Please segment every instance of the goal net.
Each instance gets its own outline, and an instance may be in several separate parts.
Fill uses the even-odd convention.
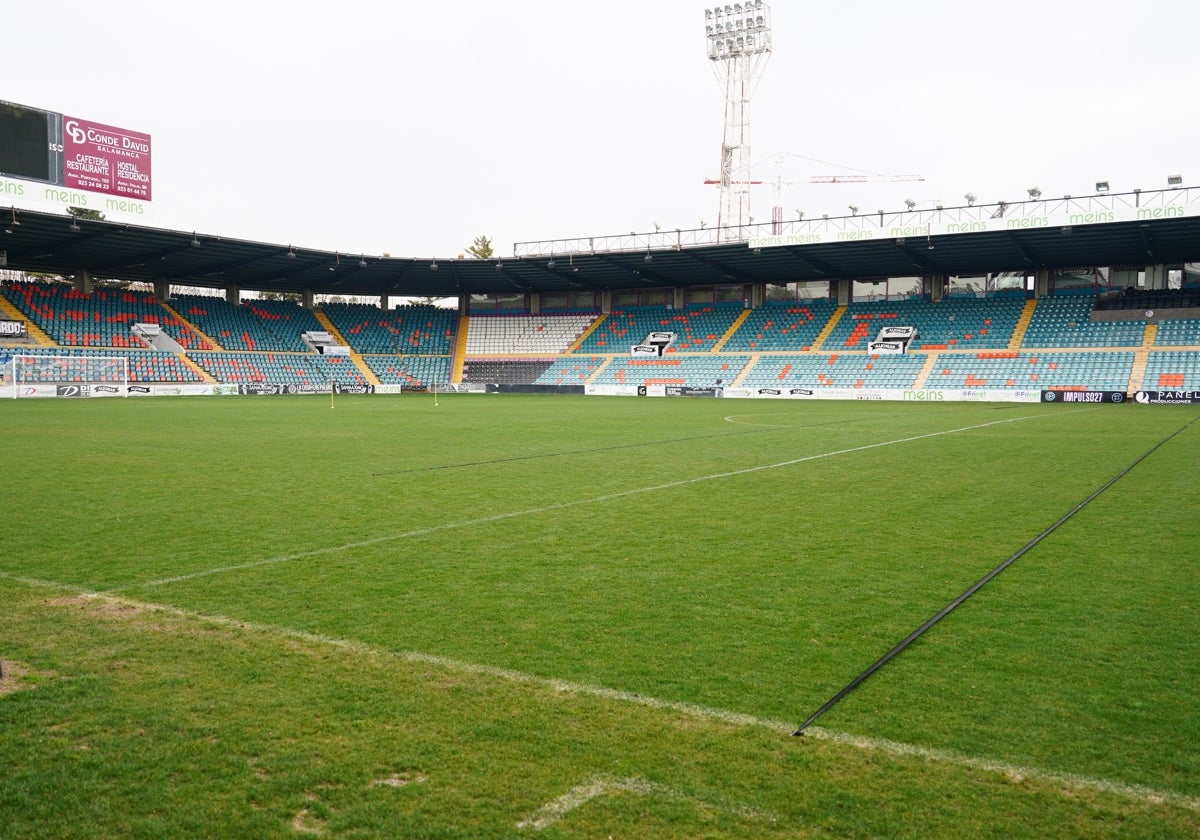
[[[122,356],[48,355],[23,354],[19,352],[12,355],[8,365],[8,377],[14,386],[14,397],[45,397],[50,396],[73,397],[128,396],[129,359]]]

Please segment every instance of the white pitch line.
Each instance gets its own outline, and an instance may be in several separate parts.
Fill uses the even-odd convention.
[[[627,792],[643,795],[654,795],[676,801],[692,801],[704,806],[730,812],[747,818],[776,821],[777,817],[763,814],[755,809],[737,806],[731,807],[711,803],[697,797],[688,796],[665,786],[640,778],[617,778],[601,773],[570,789],[567,793],[544,805],[527,818],[515,824],[518,829],[531,829],[539,831],[555,824],[572,811],[600,796],[612,792]]]
[[[431,665],[455,672],[486,677],[548,689],[558,692],[622,702],[740,727],[763,728],[791,737],[796,723],[686,702],[667,700],[613,688],[561,680],[505,668],[412,651],[397,651],[364,642],[238,619],[218,614],[199,613],[174,606],[142,602],[110,594],[87,591],[77,586],[21,577],[0,571],[0,578],[32,587],[53,589],[143,610],[156,610],[191,621],[203,621],[221,626],[314,644],[328,645],[347,652],[393,658],[401,661]],[[1071,789],[1093,791],[1143,803],[1169,805],[1200,813],[1200,799],[1175,792],[1101,778],[1010,763],[994,759],[968,755],[954,751],[850,734],[813,726],[805,730],[804,737],[898,757],[915,758],[1022,779],[1054,784]]]
[[[329,546],[296,553],[194,572],[115,588],[109,591],[116,592],[167,585],[209,576],[348,551],[403,539],[463,528],[469,528],[520,517],[536,515],[579,506],[606,502],[641,494],[658,492],[683,486],[781,468],[827,458],[990,427],[1024,420],[1045,418],[1053,415],[1040,414],[1008,418],[972,425],[815,454],[779,462],[689,478],[582,499],[437,525],[335,546]]]

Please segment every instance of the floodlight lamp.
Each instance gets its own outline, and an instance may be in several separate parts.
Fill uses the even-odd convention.
[[[76,233],[81,231],[81,228],[75,218],[72,218],[71,224],[69,230]]]
[[[977,199],[977,197],[975,194],[968,192],[964,197],[968,203],[968,206],[973,206]]]
[[[857,215],[859,209],[857,206],[853,205],[848,205],[849,208],[852,214],[853,215]]]
[[[361,268],[369,267],[364,255],[360,255],[360,259],[357,265]]]
[[[1168,186],[1182,186],[1182,176],[1177,174],[1168,176],[1167,180]]]
[[[498,271],[503,269],[503,266],[501,261],[497,261],[494,267]]]
[[[1036,199],[1041,196],[1041,192],[1039,188],[1035,186],[1030,188],[1027,190],[1028,194],[1031,199]]]
[[[548,262],[547,261],[546,268],[549,269],[554,269],[556,265],[555,261],[552,256]]]
[[[1096,191],[1100,193],[1108,192],[1110,188],[1109,182],[1105,181],[1099,181],[1095,183]]]
[[[11,208],[12,215],[10,227],[15,227],[20,226],[20,222],[17,217],[15,207]]]
[[[653,258],[651,254],[647,252],[644,257],[643,260],[646,264],[652,262]]]
[[[908,210],[911,211],[915,208],[916,202],[910,198],[905,200],[905,204]]]
[[[803,220],[805,215],[804,211],[800,209],[796,210],[798,220]]]
[[[285,257],[292,260],[296,259],[296,255],[294,251],[290,245]]]
[[[440,269],[435,257],[430,265],[430,271],[437,271]]]
[[[198,239],[195,232],[193,232],[193,238],[191,241],[191,247],[196,248],[201,247],[201,243]]]

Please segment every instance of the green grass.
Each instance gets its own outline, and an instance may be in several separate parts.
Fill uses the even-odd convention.
[[[285,398],[3,402],[5,551],[0,556],[0,661],[22,690],[0,695],[0,804],[5,836],[291,836],[309,829],[346,837],[664,836],[1193,837],[1200,829],[1198,602],[1200,424],[1192,407],[849,403],[490,396],[389,397]],[[897,641],[1142,455],[1183,429],[823,717],[805,739],[790,730]]]

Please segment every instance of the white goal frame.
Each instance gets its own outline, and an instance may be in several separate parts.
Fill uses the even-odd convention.
[[[24,397],[71,397],[128,396],[130,380],[128,356],[40,355],[15,350],[9,363],[14,399]]]

